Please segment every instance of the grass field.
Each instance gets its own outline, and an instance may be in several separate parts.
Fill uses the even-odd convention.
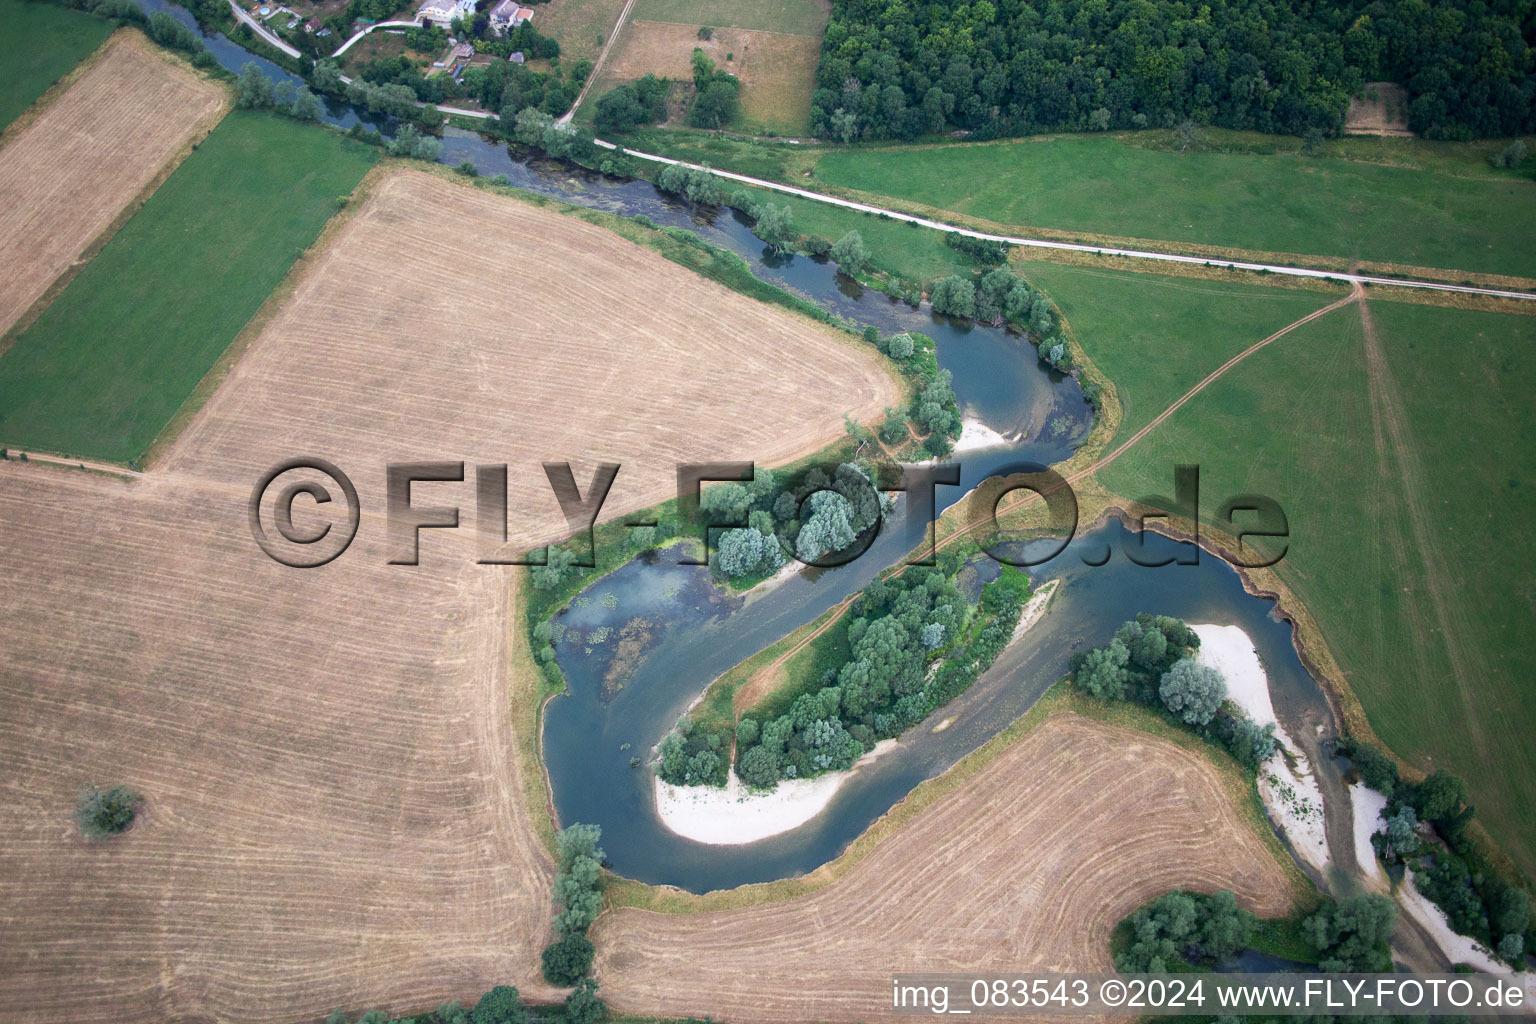
[[[582,59],[594,60],[612,31],[624,6],[624,0],[552,0],[547,4],[538,7],[536,17],[533,23],[542,34],[555,38],[560,43],[562,59],[571,62]],[[595,91],[590,97],[593,103],[601,93]]]
[[[1524,227],[1536,219],[1536,191],[1524,177],[1458,161],[1455,172],[1288,154],[1185,153],[1137,147],[1108,136],[1056,136],[1003,145],[947,145],[914,150],[829,150],[815,164],[816,177],[831,184],[891,196],[1016,227],[1034,226],[1154,240],[1199,243],[1281,253],[1311,254],[1536,278],[1536,252]]]
[[[598,98],[615,86],[650,74],[689,84],[693,49],[702,49],[722,69],[736,75],[741,84],[739,128],[795,135],[805,130],[810,111],[819,46],[819,37],[735,28],[716,28],[709,41],[698,39],[698,26],[631,17],[622,39],[604,67],[601,81],[593,88],[591,109],[584,105],[588,120]]]
[[[695,26],[728,27],[814,37],[819,41],[829,20],[831,7],[827,0],[769,0],[748,4],[735,0],[637,0],[630,17],[642,20],[674,22]]]
[[[968,779],[912,816],[901,830],[888,835],[830,884],[794,899],[718,912],[665,914],[625,907],[602,915],[593,929],[604,998],[623,1012],[759,1021],[868,1021],[877,1007],[889,1006],[889,975],[950,964],[980,971],[1109,970],[1109,939],[1116,922],[1140,904],[1173,888],[1230,889],[1252,910],[1272,916],[1292,907],[1293,883],[1205,755],[1142,732],[1066,713],[1046,719]],[[676,964],[689,964],[687,985],[675,984]],[[836,922],[833,943],[809,940]]]
[[[1376,301],[1367,305],[1374,330],[1367,332],[1358,304],[1333,311],[1250,357],[1207,388],[1098,476],[1110,491],[1129,498],[1170,491],[1176,462],[1201,466],[1202,513],[1209,517],[1223,498],[1247,490],[1271,495],[1287,510],[1291,534],[1289,552],[1276,571],[1311,613],[1378,734],[1394,751],[1423,768],[1445,766],[1469,779],[1480,819],[1528,875],[1536,875],[1536,829],[1527,810],[1536,796],[1536,762],[1529,739],[1536,720],[1524,641],[1536,597],[1526,570],[1536,551],[1521,523],[1526,491],[1536,484],[1536,461],[1527,442],[1536,424],[1527,396],[1536,384],[1536,319]],[[1065,310],[1089,356],[1116,381],[1133,428],[1239,349],[1273,331],[1297,306],[1319,308],[1330,296],[1277,298],[1263,318],[1243,312],[1260,300],[1243,288],[1203,289],[1146,276],[1051,268],[1041,279]],[[1156,308],[1168,324],[1232,324],[1207,356],[1186,328],[1149,334],[1146,311]],[[1184,369],[1175,375],[1158,366],[1158,352]]]
[[[195,72],[135,32],[123,32],[56,101],[0,148],[0,336],[4,335],[102,235],[132,212],[130,205],[180,158],[194,139],[210,130],[225,110],[227,90]]]
[[[0,0],[0,131],[9,125],[48,89],[105,40],[115,28],[114,22],[61,7],[22,0]]]
[[[377,158],[377,150],[316,128],[272,115],[235,111],[206,139],[0,359],[0,442],[119,463],[141,457],[227,346],[337,210],[337,197],[350,193]]]
[[[1227,284],[1032,262],[1014,268],[1025,278],[1050,295],[1097,366],[1116,384],[1124,414],[1111,445],[1131,436],[1208,373],[1236,353],[1337,297],[1308,291],[1297,291],[1253,285]]]

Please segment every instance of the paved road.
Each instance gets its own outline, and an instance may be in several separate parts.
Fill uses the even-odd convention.
[[[331,57],[339,57],[343,54],[357,42],[376,29],[385,29],[394,27],[407,28],[420,28],[420,22],[412,20],[393,21],[379,22],[364,28],[351,37],[332,53]]]
[[[712,173],[727,179],[811,200],[970,237],[1028,247],[1118,256],[1138,259],[1272,273],[1287,276],[1330,280],[1353,284],[1371,284],[1536,301],[1536,293],[1437,282],[1355,274],[1336,271],[1162,253],[987,233],[774,182],[708,167]],[[620,151],[639,159],[703,169],[701,165],[632,150],[596,139],[599,146]]]
[[[231,10],[238,20],[250,26],[257,35],[289,56],[296,58],[301,57],[301,52],[273,33],[263,24],[244,10],[233,0],[227,0]]]

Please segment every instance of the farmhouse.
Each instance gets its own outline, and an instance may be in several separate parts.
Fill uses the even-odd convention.
[[[521,6],[514,0],[501,0],[490,12],[490,28],[500,36],[511,29],[529,21],[534,14],[531,8]]]
[[[417,21],[429,21],[442,26],[447,26],[456,18],[465,21],[471,20],[475,12],[475,0],[427,0],[417,12]]]

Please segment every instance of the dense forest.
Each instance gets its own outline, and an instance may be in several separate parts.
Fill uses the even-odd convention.
[[[811,122],[814,134],[839,140],[903,138],[956,127],[986,139],[1049,130],[1100,130],[1171,126],[1186,119],[1232,128],[1298,135],[1338,133],[1352,94],[1368,81],[1395,80],[1408,89],[1410,128],[1428,137],[1452,139],[1536,132],[1536,79],[1532,44],[1536,37],[1536,0],[1347,0],[1335,5],[1254,0],[1152,3],[1147,0],[986,0],[916,3],[899,0],[837,0],[822,48]]]

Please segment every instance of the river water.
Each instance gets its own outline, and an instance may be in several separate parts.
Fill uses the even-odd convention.
[[[1273,703],[1282,724],[1313,762],[1329,806],[1328,834],[1335,868],[1317,882],[1341,895],[1354,887],[1350,812],[1338,765],[1327,753],[1336,728],[1326,700],[1296,654],[1290,626],[1275,616],[1273,602],[1247,594],[1230,566],[1203,553],[1198,564],[1148,568],[1132,563],[1121,550],[1131,535],[1114,521],[1078,539],[1061,555],[1029,571],[1036,584],[1062,579],[1050,612],[962,696],[902,736],[895,749],[853,776],[822,814],[794,831],[749,845],[723,847],[694,843],[667,830],[656,815],[649,769],[629,767],[634,756],[646,762],[665,731],[716,676],[834,606],[914,549],[926,524],[907,522],[903,502],[860,559],[835,569],[805,571],[743,600],[715,589],[705,568],[677,565],[675,552],[645,556],[592,584],[563,621],[578,629],[629,627],[637,656],[615,671],[607,654],[563,644],[560,662],[571,686],[547,707],[544,745],[558,820],[600,824],[613,870],[644,882],[704,891],[805,873],[828,861],[920,782],[943,771],[1026,711],[1063,674],[1072,651],[1103,643],[1118,624],[1142,611],[1243,628],[1252,639],[1269,675]],[[518,155],[478,134],[450,127],[444,129],[443,164],[473,163],[483,175],[505,174],[513,185],[566,202],[684,228],[743,257],[757,276],[842,317],[889,332],[920,331],[935,339],[940,366],[951,372],[962,413],[1008,439],[999,447],[958,455],[962,486],[938,488],[941,511],[988,476],[1026,464],[1047,465],[1067,459],[1091,425],[1091,411],[1075,381],[1043,368],[1027,343],[1003,330],[956,322],[857,285],[825,261],[800,255],[776,257],[734,210],[694,207],[641,180],[618,179],[548,159]],[[199,33],[219,64],[235,72],[252,61],[273,79],[299,84],[297,77],[217,33]],[[328,97],[324,121],[345,129],[357,122],[391,135],[391,127]],[[167,0],[135,0],[147,11],[164,11],[196,29],[190,13]],[[1148,534],[1148,547],[1173,551],[1177,542]],[[947,717],[953,724],[936,734],[931,726]]]

